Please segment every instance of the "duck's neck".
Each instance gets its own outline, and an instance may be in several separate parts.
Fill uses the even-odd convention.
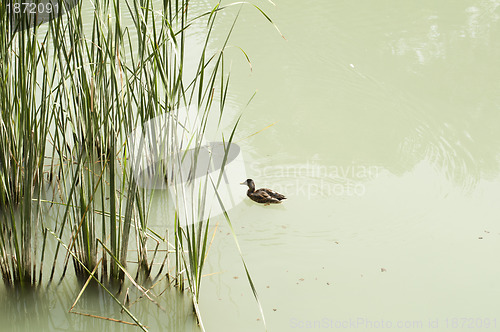
[[[252,192],[255,192],[255,185],[252,181],[249,185],[248,183],[249,190],[248,188],[247,195],[254,193]]]

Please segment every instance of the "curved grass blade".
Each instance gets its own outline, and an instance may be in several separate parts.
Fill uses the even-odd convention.
[[[240,256],[242,262],[245,270],[246,275],[254,296],[259,308],[263,322],[265,330],[267,331],[267,325],[265,319],[265,317],[261,303],[259,299],[258,294],[245,262],[238,240],[233,227],[231,221],[222,201],[215,185],[211,179],[210,179],[217,197],[219,203],[224,212],[223,213],[226,220],[229,226]]]

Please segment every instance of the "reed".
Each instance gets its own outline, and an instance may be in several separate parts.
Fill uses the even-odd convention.
[[[211,179],[207,168],[204,182],[197,182],[183,173],[187,148],[193,151],[190,162],[191,172],[195,172],[210,114],[216,108],[219,126],[223,115],[229,84],[229,74],[224,64],[224,54],[237,18],[219,48],[214,52],[208,49],[219,13],[224,8],[219,2],[209,11],[193,18],[190,13],[188,0],[166,0],[154,2],[147,0],[96,0],[93,4],[93,19],[90,27],[82,23],[83,0],[63,16],[54,17],[45,28],[39,27],[14,31],[10,25],[5,2],[0,3],[0,31],[8,31],[0,36],[0,127],[0,271],[5,283],[12,286],[37,285],[42,281],[43,261],[52,258],[49,281],[53,280],[57,268],[62,260],[61,280],[66,274],[71,263],[77,277],[83,281],[92,276],[103,286],[108,282],[120,284],[132,277],[126,264],[129,248],[136,247],[138,263],[136,281],[141,275],[148,280],[152,272],[152,262],[158,257],[159,247],[164,246],[167,250],[158,274],[171,259],[167,255],[170,250],[175,254],[175,272],[167,274],[181,290],[189,289],[193,295],[194,310],[200,318],[198,305],[204,263],[207,255],[210,218],[203,215],[207,190],[213,186],[217,190],[223,171],[228,149],[218,179]],[[151,229],[148,224],[150,206],[155,190],[140,187],[130,167],[134,158],[127,134],[163,114],[168,114],[167,132],[162,132],[168,143],[159,153],[173,195],[169,196],[177,210],[172,220],[173,230],[164,237],[159,235],[162,231]],[[187,56],[194,57],[187,45],[187,34],[197,21],[204,21],[204,41],[194,75],[190,77],[185,66]],[[185,124],[178,120],[182,109],[194,109],[198,124],[190,133],[186,143],[176,136]],[[47,234],[56,239],[56,247],[49,258],[46,252]],[[49,222],[43,218],[48,209],[53,209],[56,222]],[[122,24],[124,14],[132,17],[133,25]],[[230,146],[236,127],[225,145]],[[249,281],[256,296],[256,292],[247,270]]]

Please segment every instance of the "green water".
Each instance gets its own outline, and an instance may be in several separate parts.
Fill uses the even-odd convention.
[[[270,331],[292,331],[310,327],[314,329],[378,330],[385,328],[450,331],[480,329],[499,331],[500,269],[497,259],[500,248],[499,178],[500,116],[500,1],[292,1],[276,0],[276,7],[259,2],[279,27],[286,41],[251,7],[244,8],[232,42],[246,51],[252,63],[252,71],[238,50],[234,49],[232,99],[236,109],[243,108],[254,90],[258,93],[245,111],[238,134],[247,165],[247,174],[260,186],[277,189],[290,198],[280,207],[261,207],[248,201],[230,211],[246,261],[256,285]],[[222,220],[217,244],[212,250],[210,272],[221,272],[206,278],[201,306],[208,331],[263,331],[259,313],[227,227]],[[269,128],[250,138],[244,138],[272,124]]]
[[[347,1],[327,0],[305,1],[275,0],[276,7],[263,0],[254,2],[272,18],[286,39],[253,6],[243,6],[226,55],[232,74],[226,118],[228,132],[238,116],[243,113],[235,139],[242,149],[247,176],[255,180],[257,187],[270,187],[289,197],[281,206],[260,206],[248,200],[229,211],[246,262],[258,292],[269,331],[338,329],[364,331],[384,329],[458,331],[483,330],[500,331],[500,263],[499,161],[500,132],[500,1]],[[211,220],[215,236],[207,262],[199,306],[207,331],[264,331],[263,323],[228,225],[221,216]],[[138,328],[68,313],[82,286],[68,278],[40,304],[13,306],[6,299],[2,317],[23,330],[134,330]],[[188,299],[170,290],[158,299],[164,311],[148,301],[139,301],[130,308],[151,331],[197,331]],[[97,293],[86,296],[75,310],[130,321],[106,295]],[[214,51],[224,38],[239,7],[234,7],[220,14],[220,23],[213,37]],[[150,227],[165,229],[160,200],[152,209]],[[191,10],[203,12],[211,7],[209,2],[194,2]],[[193,38],[193,50],[201,49],[200,42]],[[250,57],[252,70],[239,47]],[[157,287],[168,289],[166,282]],[[246,106],[255,91],[255,98]]]

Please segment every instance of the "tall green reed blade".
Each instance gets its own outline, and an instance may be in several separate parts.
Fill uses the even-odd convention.
[[[216,195],[220,205],[223,209],[223,213],[226,220],[229,226],[239,253],[242,263],[244,267],[247,278],[260,311],[264,326],[267,332],[267,326],[263,309],[256,289],[243,256],[239,243],[230,218],[224,207],[224,204],[218,193],[215,185],[212,180],[212,184],[215,190]]]

